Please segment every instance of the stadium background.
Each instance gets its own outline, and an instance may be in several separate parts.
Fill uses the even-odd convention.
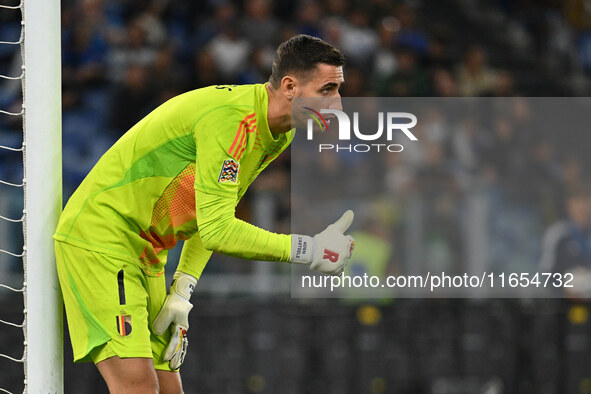
[[[304,1],[271,2],[262,0],[197,2],[88,0],[62,1],[63,121],[64,202],[103,152],[129,127],[163,101],[186,90],[219,83],[256,83],[266,81],[275,46],[296,33],[320,36],[341,48],[349,58],[342,96],[587,96],[591,69],[591,9],[585,0],[542,0]],[[366,302],[291,299],[281,288],[269,294],[246,288],[208,286],[194,296],[189,353],[182,372],[186,391],[204,393],[591,393],[591,326],[588,302],[572,300],[397,300]],[[407,186],[400,174],[411,174],[413,188],[438,207],[460,205],[469,194],[464,176],[495,179],[494,174],[508,174],[492,190],[503,194],[504,211],[512,214],[490,223],[502,237],[496,240],[497,259],[533,266],[540,258],[543,229],[564,217],[563,198],[569,186],[588,183],[586,152],[554,150],[552,141],[539,134],[525,135],[515,128],[500,124],[497,129],[466,132],[451,130],[429,139],[429,149],[410,163],[392,163],[392,186]],[[275,231],[290,232],[289,151],[260,176],[239,207],[239,216],[257,222],[261,206],[273,214],[264,222]],[[462,239],[449,236],[449,227],[459,223],[453,210],[440,209],[423,216],[428,230],[421,246],[440,252],[434,256],[451,256],[466,247]],[[287,267],[255,264],[215,255],[203,274],[230,278],[289,273]],[[106,388],[92,365],[72,365],[70,348],[65,349],[66,392],[103,393]],[[22,387],[22,366],[0,359],[0,386],[18,392]],[[403,234],[408,224],[402,216],[389,221],[393,250],[389,265],[404,259]],[[0,179],[17,182],[23,178],[20,155],[2,152],[0,156]],[[19,355],[22,350],[22,331],[1,325],[0,353]],[[9,117],[0,116],[0,145],[19,146],[22,124]],[[0,211],[17,218],[22,210],[22,193],[0,186]],[[20,108],[20,83],[0,80],[0,109]],[[0,311],[4,320],[18,321],[22,315],[22,298],[1,292]],[[19,40],[20,14],[1,12],[0,41]],[[20,259],[0,256],[0,276],[5,284],[22,280]],[[14,48],[0,47],[0,74],[18,75],[19,57]],[[17,250],[23,239],[18,227],[4,222],[0,226],[1,247]],[[522,177],[532,180],[536,188],[519,188]]]

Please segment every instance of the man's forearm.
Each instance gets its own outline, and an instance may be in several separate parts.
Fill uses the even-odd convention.
[[[185,241],[183,247],[179,263],[177,270],[185,273],[199,279],[201,274],[205,267],[213,251],[208,250],[204,247],[199,234],[195,234],[193,237]]]
[[[200,238],[205,249],[232,256],[254,260],[277,261],[290,262],[291,240],[290,235],[278,234],[262,229],[236,218],[234,211],[234,204],[232,200],[204,193],[198,193],[197,218]]]

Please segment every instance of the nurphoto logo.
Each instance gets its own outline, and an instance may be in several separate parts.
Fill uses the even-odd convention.
[[[352,124],[349,116],[343,111],[335,109],[321,109],[317,111],[309,107],[304,107],[307,113],[310,117],[307,121],[307,140],[314,140],[314,126],[315,124],[323,131],[327,130],[331,120],[336,119],[338,122],[338,141],[352,141],[352,135],[358,140],[365,141],[373,141],[373,143],[344,144],[331,144],[323,143],[319,144],[319,152],[329,150],[355,152],[363,153],[373,151],[379,152],[384,151],[395,153],[402,152],[404,148],[401,144],[395,143],[391,143],[397,134],[401,133],[407,137],[410,141],[418,141],[417,137],[409,130],[417,125],[417,118],[414,114],[406,112],[378,112],[378,126],[376,132],[360,131],[360,117],[358,112],[352,112],[353,120]],[[384,140],[384,133],[386,143],[380,143],[377,141]],[[322,116],[327,114],[330,116]]]

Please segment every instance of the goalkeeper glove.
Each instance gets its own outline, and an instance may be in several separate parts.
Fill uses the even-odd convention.
[[[311,269],[327,274],[336,275],[340,275],[343,271],[350,258],[355,245],[354,239],[350,236],[344,235],[344,233],[350,226],[354,218],[354,214],[351,210],[347,210],[338,221],[330,225],[323,231],[313,237],[296,234],[292,234],[292,244],[290,260],[292,263],[309,264]]]
[[[161,335],[168,329],[171,334],[171,338],[167,347],[162,357],[162,361],[169,361],[169,365],[172,370],[178,370],[183,362],[188,347],[187,331],[189,327],[188,320],[188,315],[193,306],[189,301],[192,293],[197,283],[197,279],[192,276],[176,270],[174,275],[174,279],[169,292],[160,311],[153,322],[153,327],[154,331],[157,335]]]

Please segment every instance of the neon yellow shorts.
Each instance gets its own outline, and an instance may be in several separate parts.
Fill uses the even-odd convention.
[[[121,358],[153,358],[155,369],[171,371],[167,362],[162,362],[161,357],[170,338],[169,332],[161,336],[155,335],[152,329],[152,322],[159,311],[166,296],[165,276],[154,277],[146,276],[139,267],[131,262],[108,255],[84,249],[56,241],[55,246],[58,275],[63,295],[75,362],[99,362],[115,355]]]

